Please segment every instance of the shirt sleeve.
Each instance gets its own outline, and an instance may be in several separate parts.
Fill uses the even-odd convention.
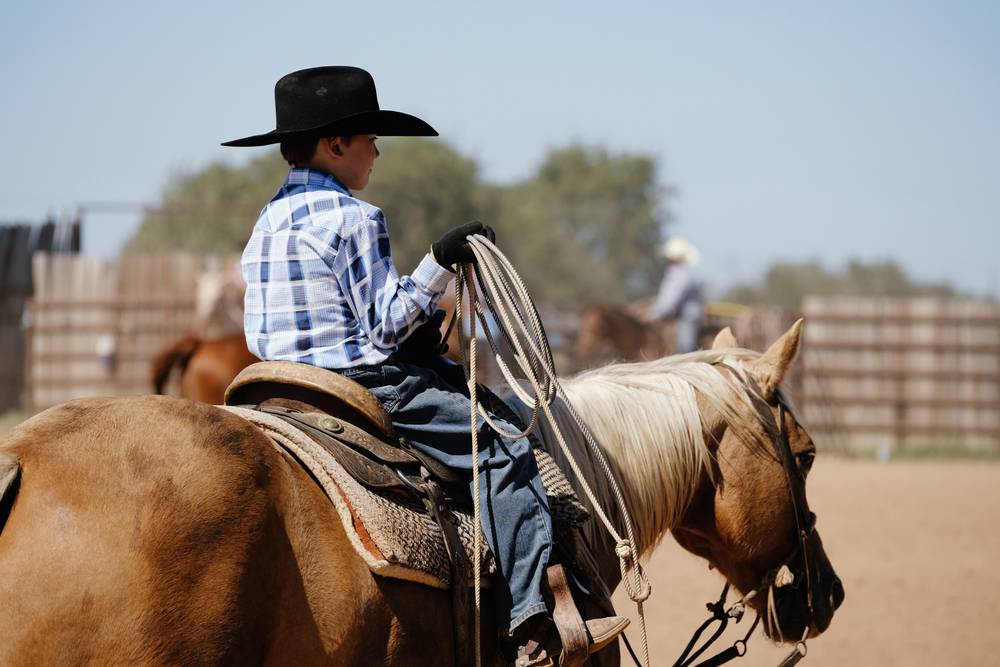
[[[403,341],[415,327],[427,319],[454,274],[437,264],[429,252],[410,276],[399,276],[393,263],[387,228],[383,214],[377,210],[357,222],[344,228],[339,244],[332,258],[331,269],[356,318],[373,344],[384,349],[393,349]]]
[[[678,316],[684,298],[691,286],[693,280],[687,271],[672,268],[667,271],[662,282],[655,302],[650,313],[651,319],[674,318]]]

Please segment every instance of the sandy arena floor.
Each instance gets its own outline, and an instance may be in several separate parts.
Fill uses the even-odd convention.
[[[845,586],[846,598],[826,634],[809,642],[809,656],[799,664],[807,667],[855,665],[1000,665],[1000,510],[1000,462],[904,462],[883,464],[819,457],[807,489],[829,557]],[[706,617],[704,603],[718,595],[722,578],[667,537],[647,565],[654,592],[646,611],[653,665],[671,665],[693,631]],[[744,667],[777,665],[790,649],[771,645],[759,631],[749,644],[748,656],[728,664]],[[730,645],[753,618],[748,614],[740,625],[731,627],[718,649]],[[620,591],[615,599],[621,614],[634,607]],[[635,626],[628,633],[638,651],[638,630]]]

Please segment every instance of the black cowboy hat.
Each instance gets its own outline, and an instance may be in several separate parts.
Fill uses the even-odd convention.
[[[421,119],[408,114],[379,109],[374,80],[368,72],[360,68],[345,66],[325,66],[296,71],[282,77],[275,86],[276,129],[270,132],[225,142],[224,146],[259,146],[277,143],[296,136],[336,136],[369,133],[387,136],[438,136],[437,131]]]

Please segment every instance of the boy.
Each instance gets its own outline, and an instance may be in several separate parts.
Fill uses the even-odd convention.
[[[461,371],[436,354],[436,322],[430,318],[458,263],[476,261],[465,238],[474,233],[494,238],[491,228],[475,221],[451,230],[438,240],[410,276],[399,276],[393,264],[383,212],[352,195],[366,186],[378,154],[377,135],[438,136],[433,128],[415,116],[379,109],[373,79],[366,71],[351,67],[320,67],[294,72],[281,78],[275,86],[277,130],[223,144],[233,146],[253,146],[280,143],[282,154],[292,167],[284,184],[262,211],[241,260],[246,286],[245,329],[249,350],[262,359],[296,361],[335,370],[368,388],[386,408],[399,435],[448,466],[471,473],[470,404]],[[503,441],[481,423],[480,442],[481,489],[483,530],[501,571],[494,589],[498,624],[531,650],[539,648],[550,631],[541,587],[552,549],[552,527],[545,494],[528,440]],[[624,618],[590,623],[593,651],[606,645],[624,628]]]

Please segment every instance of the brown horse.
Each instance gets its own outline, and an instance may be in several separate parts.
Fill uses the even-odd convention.
[[[239,372],[259,359],[248,351],[244,335],[239,333],[206,340],[193,334],[187,335],[170,344],[155,357],[152,364],[151,381],[155,393],[163,394],[169,377],[175,368],[180,370],[179,393],[181,397],[213,404],[222,404],[225,390]]]
[[[372,575],[349,542],[332,505],[299,465],[247,422],[216,407],[164,396],[78,400],[53,408],[14,428],[0,446],[0,665],[101,663],[199,664],[453,665],[449,593]],[[827,628],[844,594],[815,531],[800,541],[795,527],[799,511],[806,512],[804,491],[796,493],[815,456],[811,440],[792,415],[779,409],[777,388],[797,351],[800,328],[798,323],[763,355],[728,347],[735,342],[720,333],[720,349],[646,363],[610,366],[567,381],[567,394],[597,436],[624,493],[640,550],[648,553],[669,530],[685,548],[706,559],[740,591],[762,590],[749,604],[763,610],[768,591],[777,590],[774,618],[763,625],[767,635],[798,639],[805,631],[815,636]],[[612,588],[620,581],[618,562],[608,542],[593,528],[603,576]],[[582,451],[576,454],[603,505],[611,507],[610,495]],[[769,574],[785,562],[798,574],[794,586],[772,589]],[[484,644],[484,664],[502,664],[493,641]]]
[[[578,331],[573,356],[577,368],[588,368],[613,361],[633,361],[655,359],[663,356],[669,352],[659,325],[642,321],[623,307],[593,305],[584,308],[579,314]]]

